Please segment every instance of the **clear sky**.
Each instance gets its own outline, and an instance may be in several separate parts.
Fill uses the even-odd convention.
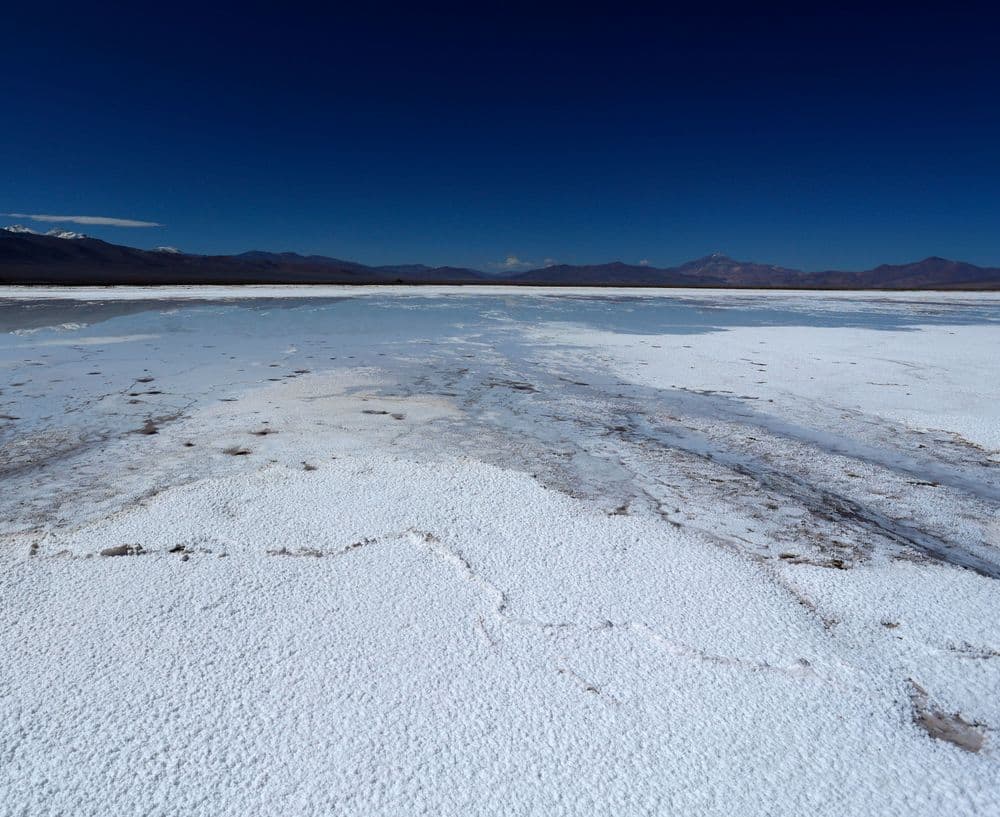
[[[986,4],[903,5],[889,9],[703,4],[703,13],[627,4],[546,6],[371,4],[367,12],[334,3],[322,12],[271,3],[120,5],[44,3],[4,8],[0,37],[4,87],[0,109],[0,211],[27,214],[88,215],[157,222],[160,227],[81,226],[90,235],[137,246],[172,245],[191,252],[225,253],[261,249],[319,253],[371,263],[421,262],[489,268],[512,256],[527,264],[648,260],[663,267],[719,250],[735,257],[811,269],[854,269],[939,255],[1000,266],[1000,26]],[[47,230],[53,224],[0,216]]]

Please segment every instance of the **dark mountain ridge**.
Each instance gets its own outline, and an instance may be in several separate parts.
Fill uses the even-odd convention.
[[[575,266],[561,265],[523,272],[504,280],[508,283],[543,285],[701,287],[734,288],[797,289],[974,290],[1000,291],[1000,268],[986,268],[936,257],[902,265],[882,265],[871,270],[806,272],[774,265],[740,261],[717,253],[671,268],[659,268],[613,262],[608,264]]]
[[[236,255],[203,255],[133,248],[88,237],[66,237],[0,229],[0,284],[42,285],[295,284],[500,284],[519,285],[835,289],[938,290],[977,290],[1000,291],[1000,270],[936,257],[906,264],[879,266],[871,270],[806,272],[773,265],[739,261],[717,253],[667,269],[619,262],[591,265],[556,265],[500,276],[460,267],[432,267],[420,264],[373,266],[324,256],[252,251]]]

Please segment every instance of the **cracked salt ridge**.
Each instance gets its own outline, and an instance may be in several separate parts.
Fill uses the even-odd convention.
[[[767,663],[753,662],[727,656],[713,655],[664,637],[644,622],[613,622],[608,620],[596,625],[567,622],[548,622],[512,616],[508,613],[507,594],[479,574],[462,554],[448,547],[431,533],[412,530],[407,532],[411,541],[425,545],[428,550],[451,564],[462,577],[476,585],[494,599],[494,617],[503,624],[533,627],[545,631],[565,631],[598,632],[620,628],[638,633],[677,657],[719,665],[752,670],[786,673],[799,678],[819,677],[808,661],[801,659],[792,667],[777,667]],[[980,751],[986,738],[983,725],[970,723],[958,714],[949,714],[930,704],[926,690],[910,678],[915,722],[936,739],[948,741],[971,753]],[[601,695],[605,693],[599,686],[585,678],[561,661],[557,667],[558,673],[571,676],[585,692]],[[484,626],[484,620],[480,616],[478,624],[491,648],[495,648],[499,642]],[[334,555],[344,555],[354,549],[375,542],[367,540],[347,546]],[[620,706],[620,701],[609,694],[609,701]],[[985,656],[996,654],[990,650]]]
[[[798,677],[811,674],[808,661],[800,660],[787,670],[764,662],[755,662],[713,654],[686,645],[661,635],[644,622],[615,622],[605,619],[594,625],[560,621],[553,622],[512,615],[508,612],[507,594],[481,575],[462,554],[445,545],[433,534],[416,531],[409,531],[404,534],[382,537],[382,541],[407,538],[451,565],[459,575],[477,587],[491,600],[495,616],[505,625],[525,626],[545,631],[573,630],[585,633],[601,631],[618,627],[653,640],[675,656],[739,668],[782,672],[787,671]],[[305,547],[294,551],[284,549],[268,552],[279,556],[342,556],[380,540],[369,538],[331,551]],[[143,552],[134,548],[114,548],[101,551],[102,555],[114,555]]]
[[[503,625],[525,626],[547,631],[572,630],[582,632],[599,632],[617,628],[636,633],[663,648],[672,655],[691,660],[750,670],[786,673],[799,678],[818,677],[806,659],[800,659],[791,666],[782,667],[763,662],[750,661],[730,656],[715,655],[663,636],[645,622],[603,620],[596,623],[587,623],[539,620],[510,614],[508,602],[508,594],[477,572],[465,556],[448,546],[432,533],[412,530],[407,532],[410,539],[453,566],[459,575],[479,588],[493,600],[493,616]],[[361,546],[372,544],[374,539],[346,546],[335,555],[344,555]],[[487,633],[492,646],[496,646],[496,641]],[[600,692],[593,688],[586,691]]]

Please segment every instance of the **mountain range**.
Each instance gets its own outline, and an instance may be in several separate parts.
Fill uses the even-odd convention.
[[[0,229],[0,284],[31,285],[300,284],[497,284],[521,285],[833,289],[936,290],[1000,290],[1000,270],[937,257],[906,264],[879,266],[869,270],[808,272],[767,264],[739,261],[717,253],[673,267],[665,268],[616,262],[592,265],[554,265],[520,272],[493,274],[463,267],[435,267],[419,264],[375,266],[323,256],[255,251],[234,255],[202,255],[183,253],[170,246],[146,250],[106,242],[77,233],[55,229],[44,234],[18,225]]]

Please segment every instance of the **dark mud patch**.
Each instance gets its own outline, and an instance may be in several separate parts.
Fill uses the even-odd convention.
[[[131,556],[144,554],[146,552],[140,544],[123,544],[121,545],[104,549],[99,552],[99,556],[106,557]]]
[[[178,544],[168,549],[167,553],[179,555],[181,561],[188,561],[193,551],[183,544]]]
[[[271,556],[286,557],[304,557],[317,558],[341,556],[368,545],[374,544],[377,540],[373,538],[365,538],[336,549],[326,550],[321,548],[309,547],[290,549],[284,546],[280,549],[268,550],[267,554]]]
[[[986,646],[977,646],[967,643],[963,643],[958,645],[952,644],[947,645],[945,649],[959,657],[980,660],[986,660],[1000,658],[1000,649]]]
[[[909,683],[914,722],[924,730],[932,738],[948,742],[968,752],[977,753],[982,749],[985,741],[985,725],[975,722],[969,722],[958,713],[948,713],[938,707],[930,701],[927,691],[911,678]]]
[[[312,548],[302,548],[291,550],[285,547],[279,549],[266,551],[269,556],[296,557],[309,557],[320,558],[331,554],[320,549]]]
[[[156,416],[147,417],[142,427],[136,429],[133,433],[145,435],[150,435],[157,434],[160,428],[164,425],[170,423],[179,419],[183,414],[184,409],[172,413]]]
[[[252,453],[251,449],[241,446],[236,446],[235,445],[223,449],[222,453],[232,456],[245,456]]]
[[[853,565],[849,562],[841,558],[830,558],[826,559],[809,557],[788,552],[784,552],[779,554],[778,558],[790,564],[805,564],[818,567],[842,570],[849,570]]]

